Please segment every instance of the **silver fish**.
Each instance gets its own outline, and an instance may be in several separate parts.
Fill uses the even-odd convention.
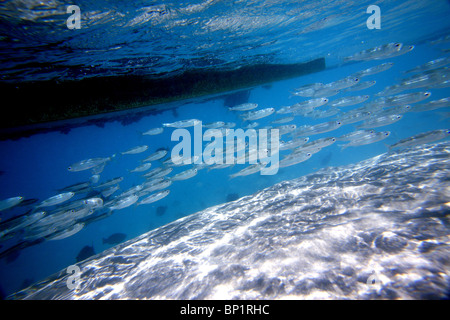
[[[360,82],[359,83],[353,86],[349,87],[343,90],[346,91],[358,91],[366,89],[375,85],[376,83],[376,81],[374,80],[370,81]]]
[[[102,196],[105,198],[106,198],[110,196],[118,190],[121,188],[117,185],[109,187],[106,189],[101,191]]]
[[[293,116],[289,116],[287,117],[279,118],[275,120],[274,120],[270,123],[277,124],[281,124],[290,122],[294,120],[294,117]]]
[[[269,116],[275,112],[275,109],[273,108],[267,108],[263,109],[255,111],[249,111],[245,113],[240,116],[243,120],[247,121],[251,121],[263,118]]]
[[[7,235],[23,229],[24,228],[36,222],[44,217],[46,213],[43,211],[33,213],[18,217],[20,218],[15,218],[5,221],[0,224],[0,239],[4,240]]]
[[[185,165],[194,163],[198,160],[199,156],[197,155],[192,156],[190,159],[187,159],[191,162],[189,163],[184,163],[184,157],[181,155],[172,155],[171,157],[166,159],[167,160],[162,161],[162,163],[164,166],[173,167],[177,167]]]
[[[290,124],[292,125],[284,125],[273,128],[279,130],[279,136],[295,131],[297,127],[295,124]]]
[[[257,164],[250,165],[236,173],[229,175],[230,179],[232,179],[239,176],[245,176],[256,173],[257,172],[267,165],[266,163],[255,163]]]
[[[96,175],[102,173],[106,165],[106,163],[102,163],[104,164],[101,164],[92,168],[91,167],[91,171],[92,175]]]
[[[144,174],[143,173],[143,177],[150,178],[152,178],[155,174],[159,173],[165,169],[164,167],[158,167],[156,168],[155,168]],[[173,171],[173,168],[169,168],[172,169]],[[168,173],[170,173],[169,171]]]
[[[292,153],[303,153],[307,152],[312,154],[311,155],[315,154],[321,151],[323,149],[319,147],[309,147],[303,150],[302,149],[304,148],[299,148],[293,151],[295,152]]]
[[[304,108],[308,109],[315,108],[322,106],[328,103],[329,101],[329,99],[322,97],[321,98],[317,98],[297,103],[291,106],[292,111],[296,111],[300,109]]]
[[[160,150],[158,151],[157,151],[146,158],[142,160],[143,162],[154,161],[161,159],[167,155],[168,153],[168,151],[166,150]]]
[[[302,138],[296,138],[286,142],[282,141],[280,141],[279,146],[279,150],[287,150],[296,148],[304,145],[309,141],[309,137],[306,137]]]
[[[94,176],[93,174],[89,180],[91,184],[96,184],[98,183],[100,179],[100,175],[98,174],[94,174]]]
[[[321,83],[311,83],[313,84],[308,84],[295,89],[292,95],[305,96],[311,96],[318,90],[323,88],[325,84]]]
[[[76,163],[75,163],[68,167],[68,170],[72,172],[84,171],[85,170],[91,169],[100,165],[104,164],[108,161],[110,161],[112,157],[107,157],[109,158],[93,158],[85,160],[80,161]]]
[[[39,220],[30,227],[30,229],[38,229],[44,228],[46,227],[59,225],[60,226],[67,224],[69,224],[69,225],[73,223],[72,219],[68,219],[68,211],[62,211],[55,213],[56,214],[47,215]],[[33,234],[33,230],[32,231]]]
[[[163,177],[160,177],[156,178],[148,178],[143,184],[144,189],[148,187],[162,182],[167,180]]]
[[[52,214],[45,217],[34,223],[33,228],[54,227],[58,231],[72,225],[74,223],[78,220],[82,219],[92,214],[93,210],[89,207],[84,205],[68,210],[61,210],[57,211]]]
[[[183,156],[179,155],[174,155],[172,159],[172,157],[170,157],[162,161],[162,165],[167,166],[173,167],[178,166],[184,165],[183,164]],[[178,165],[174,164],[177,163],[178,163]]]
[[[302,28],[301,29],[300,31],[296,33],[296,35],[300,35],[324,29],[339,24],[340,22],[339,23],[340,18],[338,14],[331,14],[333,15],[328,15],[324,17],[319,18],[314,22],[310,23]]]
[[[309,108],[304,108],[297,110],[293,111],[291,115],[298,116],[306,117],[315,111],[322,111],[320,110],[316,110],[313,108],[311,108],[307,107]]]
[[[368,103],[366,103],[361,107],[355,108],[345,112],[341,115],[348,115],[355,114],[363,112],[369,112],[374,113],[382,110],[385,106],[382,102],[378,103],[377,101],[372,101]]]
[[[399,93],[400,93],[405,90],[406,90],[402,85],[398,84],[390,86],[384,88],[382,91],[377,93],[376,96],[384,96],[393,95]]]
[[[294,105],[283,107],[278,110],[277,109],[277,113],[282,114],[297,112],[304,110],[310,111],[316,108],[324,105],[330,101],[326,98],[321,98],[311,99],[309,100],[294,104]]]
[[[338,114],[340,111],[340,109],[334,108],[330,108],[332,109],[322,110],[312,110],[308,112],[302,112],[301,114],[297,112],[292,113],[295,115],[301,115],[305,117],[308,117],[316,119],[320,119],[325,118]]]
[[[122,198],[127,197],[131,195],[135,194],[142,190],[145,187],[142,185],[137,185],[135,186],[134,186],[121,193],[121,194],[116,197],[118,198]]]
[[[148,149],[148,146],[146,145],[141,145],[143,146],[139,146],[135,147],[123,152],[121,152],[122,155],[131,154],[138,154],[144,152]]]
[[[257,122],[252,122],[250,123],[244,127],[242,128],[245,129],[251,129],[256,127],[260,124]]]
[[[439,58],[418,66],[409,70],[405,71],[405,73],[422,72],[423,72],[439,68],[445,66],[450,63],[450,57],[442,57],[444,58]]]
[[[84,223],[78,223],[76,224],[75,224],[71,227],[62,231],[58,232],[53,235],[46,237],[48,241],[49,240],[59,240],[67,238],[77,233],[83,229],[84,225]]]
[[[203,137],[206,140],[210,140],[214,137],[219,133],[222,133],[220,134],[224,135],[225,129],[213,129],[209,130],[209,129],[204,132]]]
[[[435,40],[431,41],[430,40],[430,44],[434,45],[439,44],[446,43],[450,42],[450,35],[445,35],[447,36],[443,36]]]
[[[337,129],[342,125],[342,121],[329,121],[331,122],[326,122],[314,125],[305,125],[298,128],[294,132],[294,136],[299,136],[312,135],[324,133],[332,131]]]
[[[221,121],[215,121],[217,122],[213,122],[206,124],[204,124],[203,127],[210,129],[214,129],[222,127],[225,125],[225,122]]]
[[[139,198],[137,195],[133,194],[125,197],[121,197],[113,200],[112,205],[111,205],[108,207],[112,210],[117,210],[125,208],[130,206],[137,202],[137,201]]]
[[[378,59],[389,58],[402,49],[403,45],[402,43],[390,43],[361,51],[351,56],[344,58],[345,61],[356,61],[373,60]]]
[[[103,189],[101,188],[112,186],[117,184],[121,182],[125,178],[121,177],[117,177],[112,179],[111,179],[99,185],[94,187],[94,188],[99,189]]]
[[[145,163],[144,163],[136,167],[135,169],[129,171],[132,172],[143,172],[149,170],[152,165],[151,162],[147,162]]]
[[[367,95],[362,95],[358,96],[352,96],[344,97],[331,101],[329,105],[332,107],[345,107],[355,105],[363,102],[367,100],[370,97]]]
[[[373,115],[374,117],[383,116],[395,115],[398,114],[398,115],[406,113],[412,110],[412,107],[409,105],[401,105],[403,106],[398,106],[387,108],[387,109],[374,112]]]
[[[72,210],[76,210],[90,208],[86,203],[87,198],[83,198],[85,199],[77,200],[73,200],[58,206],[52,211],[48,214],[52,213],[54,216],[56,211],[57,214],[63,213],[72,212]],[[100,199],[102,198],[97,198]]]
[[[144,135],[157,135],[162,133],[164,129],[165,128],[160,127],[154,128],[153,128],[141,134]]]
[[[426,99],[430,97],[432,93],[428,92],[413,92],[415,93],[410,93],[393,96],[389,96],[384,98],[383,107],[402,105],[415,103]]]
[[[410,45],[408,46],[401,46],[403,47],[399,50],[388,55],[389,56],[383,56],[376,59],[382,59],[399,56],[407,53],[411,51],[415,48],[414,45]]]
[[[350,141],[356,139],[358,139],[364,136],[372,134],[376,131],[373,130],[359,130],[352,132],[348,133],[336,138],[337,140],[342,141]]]
[[[162,199],[167,196],[170,192],[170,190],[165,190],[158,192],[147,197],[141,200],[138,204],[138,205],[154,203],[155,202]]]
[[[401,81],[400,85],[397,86],[397,90],[401,90],[404,91],[410,89],[414,89],[424,87],[431,86],[436,83],[439,83],[442,78],[441,76],[433,74],[418,74],[410,77]]]
[[[148,172],[148,173],[143,175],[144,177],[149,178],[158,178],[163,177],[169,174],[173,171],[173,168],[171,167],[164,168],[160,167],[161,168],[155,168],[154,171]]]
[[[24,240],[31,241],[39,239],[45,239],[45,237],[54,234],[62,229],[61,228],[61,227],[57,228],[56,226],[46,225],[47,226],[42,226],[38,227],[32,226],[25,228],[23,238]]]
[[[63,189],[58,189],[59,192],[65,192],[72,191],[76,193],[77,191],[85,189],[90,186],[90,182],[80,182],[82,183],[78,183],[62,188]]]
[[[371,128],[380,127],[392,124],[402,119],[403,115],[397,115],[393,115],[383,116],[371,118],[366,120],[361,124],[356,127],[358,128]]]
[[[215,138],[216,136],[221,134],[223,138],[224,137],[225,137],[230,134],[231,134],[231,130],[228,128],[217,128],[215,129],[210,129],[206,130],[203,134],[203,137],[204,141],[209,140],[210,140],[214,137]]]
[[[447,80],[443,81],[438,84],[433,85],[432,88],[445,88],[450,87],[450,80]]]
[[[94,212],[94,207],[90,205],[85,205],[85,206],[74,209],[68,211],[70,212],[64,212],[63,215],[68,218],[72,220],[77,220],[82,219],[90,215]],[[99,206],[101,204],[98,202],[100,201],[96,200],[91,202],[92,205],[95,201]],[[103,205],[103,201],[102,200],[101,205],[102,206]]]
[[[209,165],[206,163],[203,163],[199,164],[194,164],[194,166],[197,170],[201,170],[208,167]]]
[[[258,104],[254,103],[246,103],[242,104],[227,108],[231,111],[248,111],[254,109],[258,107]]]
[[[450,107],[450,98],[446,97],[448,98],[444,98],[437,100],[431,101],[425,104],[421,104],[413,106],[411,109],[412,112],[420,112],[434,110],[440,108]]]
[[[385,139],[390,136],[390,132],[388,131],[382,131],[380,132],[374,132],[373,134],[365,135],[360,138],[351,140],[350,142],[342,146],[341,145],[342,149],[346,149],[347,147],[360,146],[374,143]]]
[[[244,164],[247,162],[249,162],[257,159],[260,154],[260,152],[262,152],[266,153],[266,156],[268,154],[268,150],[266,149],[258,151],[257,148],[251,148],[250,150],[246,150],[241,156],[238,152],[234,160],[235,160],[234,163],[240,164]]]
[[[328,87],[324,87],[324,88],[319,89],[310,94],[304,94],[294,93],[292,94],[296,96],[309,97],[330,97],[339,94],[340,92],[339,90]]]
[[[72,198],[75,194],[74,192],[65,192],[67,193],[62,193],[51,197],[41,202],[37,207],[45,207],[57,205],[62,203]]]
[[[330,97],[338,94],[342,91],[335,89],[330,89],[326,88],[320,91],[317,91],[315,95],[312,97],[323,97],[325,96]]]
[[[372,114],[370,111],[367,111],[351,112],[350,111],[345,113],[340,116],[339,117],[340,122],[344,125],[355,123],[369,118]],[[353,111],[355,110],[350,110]]]
[[[312,155],[312,153],[308,152],[298,152],[296,153],[292,153],[286,156],[282,159],[279,162],[279,167],[286,167],[294,165],[305,161],[309,159]]]
[[[233,166],[235,164],[228,164],[224,163],[222,164],[215,164],[211,166],[208,167],[208,172],[212,170],[218,169],[222,169]]]
[[[20,196],[16,196],[18,197],[13,197],[6,199],[0,201],[0,211],[2,211],[13,207],[17,205],[24,200],[24,197]]]
[[[389,146],[390,151],[395,148],[401,148],[419,145],[436,141],[443,139],[450,136],[450,129],[440,129],[422,133],[415,135],[409,137],[401,140]]]
[[[308,152],[313,153],[313,150],[321,149],[325,147],[329,146],[335,143],[337,138],[333,137],[325,137],[327,138],[323,138],[308,142],[308,143],[294,150],[293,153],[304,152]]]
[[[433,88],[445,88],[450,87],[450,80],[446,80],[441,82],[437,84],[435,84],[431,87]]]
[[[339,90],[348,88],[353,86],[359,83],[360,79],[357,77],[351,76],[349,76],[342,79],[329,83],[324,85],[323,89],[332,90]],[[331,96],[326,94],[323,96]],[[318,92],[317,90],[316,93]]]
[[[249,143],[248,141],[245,141],[236,137],[237,138],[229,141],[225,141],[225,153],[228,154],[234,154],[234,153],[245,149],[248,147]]]
[[[198,170],[195,168],[191,168],[193,169],[189,169],[175,175],[171,177],[168,178],[173,181],[185,180],[194,177],[196,174],[197,176]]]
[[[421,88],[435,88],[446,87],[445,83],[449,80],[449,75],[446,71],[446,67],[442,69],[434,70],[430,72],[422,73],[414,75],[408,78],[402,80],[400,84],[386,88],[384,91],[388,88],[392,93],[392,91],[401,92],[407,90]]]
[[[232,122],[226,122],[225,124],[224,122],[223,128],[228,129],[226,128],[230,129],[235,127],[236,125],[236,123]]]
[[[162,179],[161,181],[157,181],[146,183],[144,183],[144,188],[139,194],[141,197],[144,193],[145,194],[155,191],[167,188],[172,184],[172,180],[166,179]]]
[[[383,64],[368,68],[369,69],[362,70],[353,74],[353,76],[361,78],[362,77],[371,75],[379,73],[387,70],[391,68],[394,64],[391,62],[386,62],[388,63],[383,63]]]
[[[171,123],[164,123],[163,126],[165,127],[184,128],[191,127],[197,125],[201,123],[201,121],[197,119],[190,119],[186,120],[182,120]]]
[[[86,205],[87,206],[91,209],[101,208],[103,205],[103,199],[98,197],[93,197],[95,198],[90,198],[86,199],[83,201]]]
[[[63,204],[56,207],[56,209],[51,212],[48,213],[50,214],[54,214],[54,212],[66,212],[73,209],[85,208],[86,206],[84,200],[74,200],[76,201],[71,201]]]
[[[409,93],[391,96],[381,97],[370,102],[365,104],[365,106],[378,106],[382,108],[384,107],[388,107],[407,104],[410,104],[418,102],[428,98],[431,96],[431,92],[415,92],[413,93]]]

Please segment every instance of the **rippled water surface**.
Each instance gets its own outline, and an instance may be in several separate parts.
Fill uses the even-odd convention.
[[[360,50],[395,41],[414,44],[430,37],[438,37],[445,34],[449,24],[447,17],[448,1],[381,1],[382,19],[382,29],[369,31],[366,27],[367,7],[374,3],[370,1],[197,1],[77,1],[81,14],[81,30],[69,30],[66,25],[68,4],[62,1],[25,1],[11,0],[0,3],[0,18],[4,23],[0,24],[1,39],[0,43],[2,79],[7,80],[23,79],[73,79],[90,76],[126,74],[155,74],[175,72],[195,67],[204,68],[232,68],[255,63],[295,63],[326,56],[330,65],[337,65],[341,58]]]

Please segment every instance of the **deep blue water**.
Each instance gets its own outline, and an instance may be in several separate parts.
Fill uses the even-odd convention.
[[[264,13],[270,14],[271,26],[267,35],[262,27],[253,26],[259,32],[248,30],[250,22],[245,20],[218,31],[192,26],[194,32],[205,31],[212,40],[211,49],[202,56],[236,63],[240,60],[232,54],[251,60],[260,53],[275,57],[271,62],[305,61],[324,55],[329,67],[323,71],[250,89],[248,101],[258,103],[260,108],[278,108],[306,100],[300,97],[289,97],[293,89],[309,83],[322,82],[327,83],[341,79],[355,72],[386,62],[394,62],[394,67],[381,73],[365,77],[360,81],[377,80],[376,86],[357,92],[344,92],[329,98],[330,101],[344,96],[366,94],[375,99],[374,94],[406,77],[403,72],[421,64],[449,55],[441,49],[448,49],[450,43],[429,44],[435,37],[447,34],[449,30],[441,18],[449,16],[449,2],[428,2],[414,12],[407,8],[407,2],[393,1],[385,4],[390,10],[382,11],[382,29],[370,31],[365,26],[364,4],[359,5],[364,11],[354,9],[358,14],[359,20],[346,29],[342,21],[322,30],[299,35],[292,31],[320,20],[322,16],[348,18],[348,13],[342,14],[332,2],[302,4],[290,1],[288,7],[276,6],[276,13],[268,3],[266,10],[253,8],[256,21],[264,21]],[[97,254],[112,246],[102,243],[102,239],[118,232],[126,234],[128,240],[182,217],[227,201],[228,194],[248,195],[278,182],[295,178],[328,166],[338,166],[354,163],[388,151],[386,146],[412,135],[432,130],[450,128],[450,121],[440,113],[449,112],[448,107],[432,111],[405,114],[401,121],[376,130],[391,130],[391,137],[381,142],[342,150],[339,142],[325,148],[301,164],[281,169],[273,176],[252,175],[229,180],[229,175],[243,169],[242,165],[210,171],[203,169],[195,177],[185,181],[175,181],[169,188],[171,193],[165,198],[151,205],[133,206],[115,212],[107,218],[88,225],[71,237],[62,240],[48,241],[17,251],[11,259],[0,259],[0,285],[5,293],[10,294],[24,287],[24,282],[34,282],[75,263],[75,257],[83,246],[92,244]],[[225,107],[223,97],[205,101],[202,97],[176,108],[176,115],[170,110],[157,115],[149,115],[130,125],[123,126],[119,121],[105,123],[105,127],[87,126],[72,128],[69,133],[51,132],[0,143],[0,171],[0,199],[18,196],[43,200],[58,193],[57,189],[90,179],[90,171],[68,172],[68,165],[84,159],[110,156],[139,145],[148,144],[149,149],[143,154],[116,156],[105,168],[101,175],[100,183],[119,176],[124,176],[119,193],[144,181],[140,174],[127,172],[139,164],[140,160],[161,147],[170,149],[176,144],[170,141],[172,129],[166,127],[162,135],[143,137],[140,133],[164,123],[193,118],[199,119],[206,123],[215,121],[236,122],[238,128],[243,125],[236,112],[231,112]],[[390,59],[343,64],[341,57],[381,44],[406,40],[415,47],[412,52]],[[120,30],[115,41],[113,35],[106,37],[107,46],[115,47],[119,41],[126,48],[129,40],[129,64],[138,56],[159,57],[160,61],[154,68],[167,68],[167,48],[158,54],[158,45],[144,54],[139,52],[138,41],[142,41],[140,48],[147,48],[142,43],[152,43],[151,35],[137,40],[131,31]],[[212,5],[203,11],[189,14],[188,20],[198,18],[198,23],[212,28],[213,22],[219,25],[220,17],[244,15],[244,7],[231,7],[223,2],[217,6]],[[168,43],[179,43],[183,53],[176,52],[176,64],[180,64],[181,57],[194,63],[195,47],[208,44],[207,35],[201,34],[194,45],[174,37],[187,31],[187,26],[170,29]],[[85,65],[91,56],[91,63],[108,69],[113,59],[107,58],[109,52],[97,52],[92,55],[78,57]],[[343,126],[332,132],[310,136],[310,141],[324,137],[339,136],[354,130],[357,123]],[[312,5],[318,10],[317,20],[288,20],[283,14],[296,17],[293,12],[313,12]],[[293,122],[298,126],[331,121],[334,117],[319,119],[296,117]],[[432,95],[429,101],[449,97],[449,88],[429,89]],[[280,33],[279,45],[269,45],[244,52],[243,48],[272,40]],[[165,29],[156,24],[155,30],[147,24],[140,24],[131,29],[158,33]],[[441,8],[441,16],[423,21],[417,18],[435,10],[434,6]],[[258,121],[261,127],[269,125],[270,121],[283,115],[274,115]],[[217,44],[229,40],[232,50],[215,55],[224,48]],[[96,1],[89,4],[99,10],[105,10],[106,4]],[[23,213],[24,208],[14,208],[6,213],[10,215]],[[105,24],[113,31],[119,21],[113,19]],[[164,44],[164,36],[154,34],[156,43]],[[157,215],[156,211],[159,206],[168,207],[163,215]],[[127,60],[127,50],[119,50],[116,54]],[[116,11],[128,9],[127,5],[117,3]],[[167,17],[166,24],[179,22],[178,18]],[[72,38],[67,45],[77,47],[77,38]],[[133,2],[132,7],[144,7],[149,4]],[[275,13],[281,16],[280,25],[271,20],[276,18]],[[187,167],[176,167],[171,175],[182,171]],[[395,11],[397,5],[404,10],[404,21],[399,10]],[[342,109],[346,111],[362,106],[357,105]],[[408,92],[429,90],[423,87]],[[84,37],[94,37],[85,30]],[[258,3],[264,8],[264,0]],[[67,61],[76,58],[70,55]],[[86,4],[80,1],[81,8]],[[247,36],[251,38],[244,44]]]

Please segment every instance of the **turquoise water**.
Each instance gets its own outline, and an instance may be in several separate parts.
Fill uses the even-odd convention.
[[[255,17],[254,25],[245,20],[224,26],[220,17],[244,15],[244,8],[227,5],[224,1],[218,5],[205,5],[204,11],[189,13],[189,18],[213,29],[213,21],[223,31],[217,31],[193,27],[195,32],[202,30],[215,40],[206,55],[238,65],[239,59],[233,55],[246,56],[251,64],[259,54],[274,55],[272,62],[285,63],[303,61],[322,56],[326,59],[327,69],[310,75],[276,82],[248,89],[248,102],[257,103],[259,109],[271,107],[276,109],[309,99],[302,97],[291,97],[291,91],[303,85],[319,82],[327,83],[339,80],[361,70],[387,62],[394,62],[393,67],[386,71],[365,77],[361,81],[376,80],[376,85],[358,92],[343,92],[329,98],[330,102],[340,97],[364,94],[370,96],[369,102],[377,98],[375,94],[409,76],[405,71],[432,60],[448,56],[449,42],[430,43],[449,32],[440,15],[434,21],[417,19],[440,7],[442,17],[448,17],[450,7],[448,2],[428,3],[411,12],[404,1],[392,1],[379,4],[382,9],[382,29],[369,31],[365,25],[364,4],[350,8],[356,12],[357,22],[351,20],[349,13],[341,14],[334,2],[308,3],[289,2],[289,7],[281,5],[264,9],[248,6]],[[264,176],[258,174],[230,179],[229,175],[244,169],[244,165],[210,171],[203,169],[192,179],[172,182],[168,196],[152,204],[130,207],[113,211],[110,216],[86,225],[81,231],[65,239],[46,241],[17,250],[0,260],[0,285],[5,294],[11,294],[76,262],[75,257],[84,246],[92,244],[97,254],[112,246],[101,240],[115,233],[125,233],[128,240],[180,218],[229,200],[228,196],[241,197],[251,194],[282,181],[296,178],[326,167],[335,167],[353,163],[387,152],[387,146],[413,135],[433,130],[449,128],[448,107],[430,111],[405,113],[400,121],[375,129],[379,131],[389,130],[392,134],[383,141],[342,150],[340,141],[322,150],[303,163],[280,169],[276,175]],[[102,127],[93,125],[72,128],[68,133],[48,132],[18,139],[1,141],[0,174],[0,199],[20,196],[41,201],[57,194],[59,189],[79,182],[88,181],[92,175],[91,171],[70,172],[66,169],[74,163],[85,159],[118,155],[106,165],[100,176],[100,183],[116,177],[124,177],[119,190],[112,197],[145,181],[140,174],[128,172],[140,164],[141,160],[160,148],[171,150],[176,143],[171,141],[172,128],[165,128],[161,135],[143,137],[141,133],[165,123],[194,118],[206,123],[217,121],[236,122],[236,128],[245,127],[245,123],[225,106],[223,95],[193,99],[176,107],[176,113],[171,109],[156,115],[148,115],[131,124],[124,125],[117,121],[108,122]],[[402,42],[406,45],[414,45],[414,50],[403,55],[386,59],[344,64],[342,57],[389,42]],[[202,44],[206,47],[207,37],[204,33],[190,45],[174,39],[176,34],[185,34],[187,25],[182,27],[170,29],[167,47],[178,41],[182,44],[177,55],[194,62],[194,55],[188,52]],[[177,5],[178,16],[169,16],[167,21],[155,23],[154,28],[144,23],[135,25],[134,30],[151,29],[155,34],[165,29],[159,23],[166,26],[182,20],[181,5]],[[106,59],[105,52],[80,57],[78,63],[96,63],[106,70],[113,59]],[[310,141],[326,137],[337,137],[355,130],[356,123],[344,125],[334,131],[310,136]],[[403,92],[431,91],[431,98],[420,103],[449,97],[449,88],[425,88]],[[299,126],[316,124],[340,118],[335,116],[319,119],[297,116],[291,123]],[[300,27],[319,21],[324,16],[331,17],[334,23],[298,34]],[[119,21],[113,19],[103,24],[93,25],[91,31],[84,31],[83,37],[90,38],[103,27],[113,30]],[[122,29],[106,39],[108,48],[116,47],[128,34]],[[17,207],[1,212],[2,220],[25,213],[30,207]],[[269,45],[244,52],[243,47],[254,45],[276,38],[279,33],[279,45]],[[143,153],[132,155],[119,155],[124,151],[139,145],[148,145],[149,149]],[[297,20],[295,13],[313,12],[312,5],[321,13],[306,20]],[[19,234],[17,238],[2,241],[0,250],[6,250],[21,241]],[[130,37],[127,51],[140,55],[137,39]],[[257,129],[269,125],[272,120],[286,115],[274,115],[259,120]],[[168,68],[166,48],[159,53],[163,58],[153,68]],[[233,50],[226,50],[221,54],[214,54],[224,49],[217,44],[228,39]],[[164,43],[164,36],[154,35],[155,39],[143,37],[142,41]],[[269,32],[255,22],[264,22],[264,13],[271,24]],[[175,167],[169,177],[190,167]],[[115,50],[112,54],[122,55],[126,60],[126,50]],[[346,111],[363,106],[359,104],[341,109]],[[102,2],[96,1],[94,7],[106,9]],[[77,48],[77,41],[74,37],[68,44]],[[28,76],[32,78],[47,76],[42,73]],[[154,161],[151,168],[161,166],[160,161]],[[157,214],[158,207],[164,207],[164,214]],[[344,29],[345,21],[352,21],[349,27]],[[244,44],[247,36],[254,38],[248,43]],[[290,152],[282,151],[280,158]],[[273,22],[278,14],[280,22]],[[76,57],[66,57],[68,62]],[[115,7],[116,12],[124,8]],[[421,30],[416,33],[407,30]],[[99,76],[93,73],[88,76]]]

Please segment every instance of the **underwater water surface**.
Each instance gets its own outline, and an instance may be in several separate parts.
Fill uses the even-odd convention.
[[[226,217],[240,210],[249,217],[257,236],[275,242],[281,237],[294,242],[290,249],[307,255],[307,233],[316,228],[316,218],[302,220],[302,212],[326,216],[327,212],[315,212],[304,203],[286,232],[281,232],[286,213],[283,208],[289,208],[289,200],[278,207],[269,206],[276,195],[296,198],[296,191],[282,189],[284,183],[323,172],[329,184],[307,178],[302,187],[307,190],[339,185],[339,174],[346,165],[345,182],[352,181],[351,169],[361,173],[364,169],[350,167],[364,160],[369,161],[371,170],[377,170],[377,155],[400,162],[389,167],[388,184],[399,186],[398,192],[405,192],[405,199],[397,199],[389,192],[389,214],[415,212],[418,206],[434,202],[433,220],[438,224],[429,238],[412,240],[406,245],[378,252],[380,238],[375,235],[364,241],[374,255],[389,254],[415,257],[422,245],[415,241],[432,240],[442,259],[450,259],[448,217],[450,195],[448,153],[450,89],[448,2],[384,1],[375,3],[381,8],[381,30],[371,30],[366,26],[368,2],[346,5],[332,1],[280,2],[261,1],[243,2],[210,1],[178,4],[150,1],[108,4],[101,1],[80,2],[83,26],[78,38],[66,30],[43,35],[51,23],[65,23],[65,3],[53,2],[41,9],[29,2],[18,8],[12,0],[2,5],[2,19],[9,22],[1,42],[3,81],[38,80],[56,78],[62,81],[80,77],[97,77],[111,74],[177,72],[190,66],[238,68],[243,65],[264,62],[285,64],[309,61],[321,57],[325,58],[327,69],[312,74],[163,105],[158,113],[150,112],[127,122],[126,118],[147,108],[123,111],[123,117],[97,125],[67,125],[65,131],[57,130],[0,141],[0,199],[23,197],[18,204],[0,211],[0,286],[5,297],[56,274],[64,280],[56,282],[61,294],[36,296],[43,299],[58,298],[176,298],[344,298],[347,294],[336,294],[328,286],[303,289],[296,281],[312,271],[295,265],[301,263],[278,256],[289,268],[288,276],[270,264],[244,262],[237,272],[244,278],[254,279],[261,273],[296,283],[295,289],[277,294],[249,294],[254,288],[233,280],[225,285],[236,286],[197,293],[189,284],[189,275],[183,279],[187,292],[162,290],[139,291],[139,280],[130,290],[120,291],[111,281],[111,288],[100,293],[91,271],[85,289],[78,295],[65,292],[66,267],[77,264],[90,271],[106,260],[116,244],[119,252],[143,239],[152,245],[144,250],[162,250],[168,253],[161,258],[172,264],[170,240],[158,242],[158,232],[172,232],[176,240],[185,235],[191,242],[198,235],[205,241],[225,241],[238,233],[240,217],[231,219],[238,226],[226,227]],[[193,164],[178,166],[165,162],[178,142],[171,139],[178,121],[198,119],[204,125],[220,121],[218,128],[244,128],[257,122],[254,129],[283,129],[279,126],[294,125],[279,139],[285,142],[308,138],[307,144],[279,151],[279,160],[307,155],[304,161],[279,168],[275,175],[239,174],[249,163],[220,168]],[[419,285],[396,295],[347,292],[349,298],[443,298],[448,292],[450,271],[447,264],[436,263],[434,273],[447,288],[427,288],[421,297]],[[395,175],[402,162],[395,152],[405,152],[404,159],[419,158],[422,150],[428,161],[417,165],[421,179],[412,179],[414,173]],[[349,287],[355,288],[370,277],[370,268],[383,268],[383,263],[371,267],[361,252],[353,262],[368,267],[359,273],[349,273]],[[356,202],[347,202],[332,213],[361,211],[367,190],[345,186]],[[156,168],[174,168],[164,177],[168,185],[144,194],[140,191],[157,178],[143,176]],[[399,187],[433,188],[433,177],[439,180],[439,191],[430,198],[418,192],[417,201],[404,207],[408,192]],[[182,218],[198,217],[198,223],[205,226],[209,213],[224,224],[222,238],[207,228],[197,229],[192,218],[186,227]],[[207,248],[201,259],[226,267],[230,255],[238,262],[246,252],[220,256]],[[117,271],[100,269],[97,279],[123,277],[129,273],[118,264]],[[70,199],[46,207],[45,200],[68,192],[71,185],[75,193]],[[275,229],[256,223],[264,217],[264,204],[274,217]],[[88,159],[97,159],[100,163],[78,171],[68,170]],[[404,236],[407,230],[380,223],[382,231]],[[170,190],[163,198],[147,204],[139,202],[162,190]],[[273,262],[274,255],[258,246],[249,245],[250,250],[261,250],[261,259]],[[31,61],[59,66],[53,70],[25,67]],[[274,107],[272,114],[253,120],[251,112]],[[368,207],[383,208],[383,187]],[[173,179],[178,173],[197,168],[196,175],[185,179]],[[168,152],[163,158],[146,162],[145,158],[162,149]],[[382,232],[371,223],[354,227],[360,231]],[[229,110],[247,103],[258,104],[255,109],[247,111]],[[295,105],[326,97],[326,102],[320,106]],[[151,254],[138,263],[144,268],[154,268]],[[100,198],[98,207],[74,201]],[[359,130],[368,130],[358,137],[345,140],[343,136]],[[394,276],[383,272],[382,283],[388,287]],[[115,185],[121,187],[107,197],[102,192]],[[152,166],[138,173],[132,171],[145,162]],[[321,193],[319,204],[311,200],[311,206],[327,203],[327,196]],[[340,107],[346,97],[363,99]],[[351,90],[364,82],[373,82],[367,89]],[[145,133],[152,128],[163,128],[162,133],[151,135]],[[86,74],[76,74],[74,67],[60,68],[82,65]],[[219,210],[210,209],[235,200],[238,210],[229,203]],[[330,245],[326,249],[332,257],[337,249]],[[37,36],[34,44],[24,29]],[[367,181],[376,186],[377,176],[373,175]],[[342,270],[351,265],[349,260],[341,263]],[[54,45],[37,49],[39,42]],[[328,122],[324,133],[316,129]],[[77,210],[84,210],[79,218],[73,218]],[[32,215],[45,210],[45,218]],[[104,183],[117,178],[117,182],[101,187]],[[417,271],[413,267],[404,273],[410,275]],[[121,200],[129,201],[122,209],[119,205]],[[294,221],[303,220],[297,231]],[[194,128],[188,125],[187,129],[194,137]],[[144,146],[144,151],[126,152]],[[32,24],[21,30],[20,23]],[[39,55],[29,55],[33,47]],[[442,143],[434,150],[431,143]],[[343,227],[342,234],[353,234]],[[46,101],[37,101],[36,109]],[[283,123],[272,122],[287,117]],[[316,144],[322,139],[330,144]],[[112,32],[101,38],[105,30]],[[336,237],[323,238],[333,242]],[[214,272],[207,275],[215,280]]]

